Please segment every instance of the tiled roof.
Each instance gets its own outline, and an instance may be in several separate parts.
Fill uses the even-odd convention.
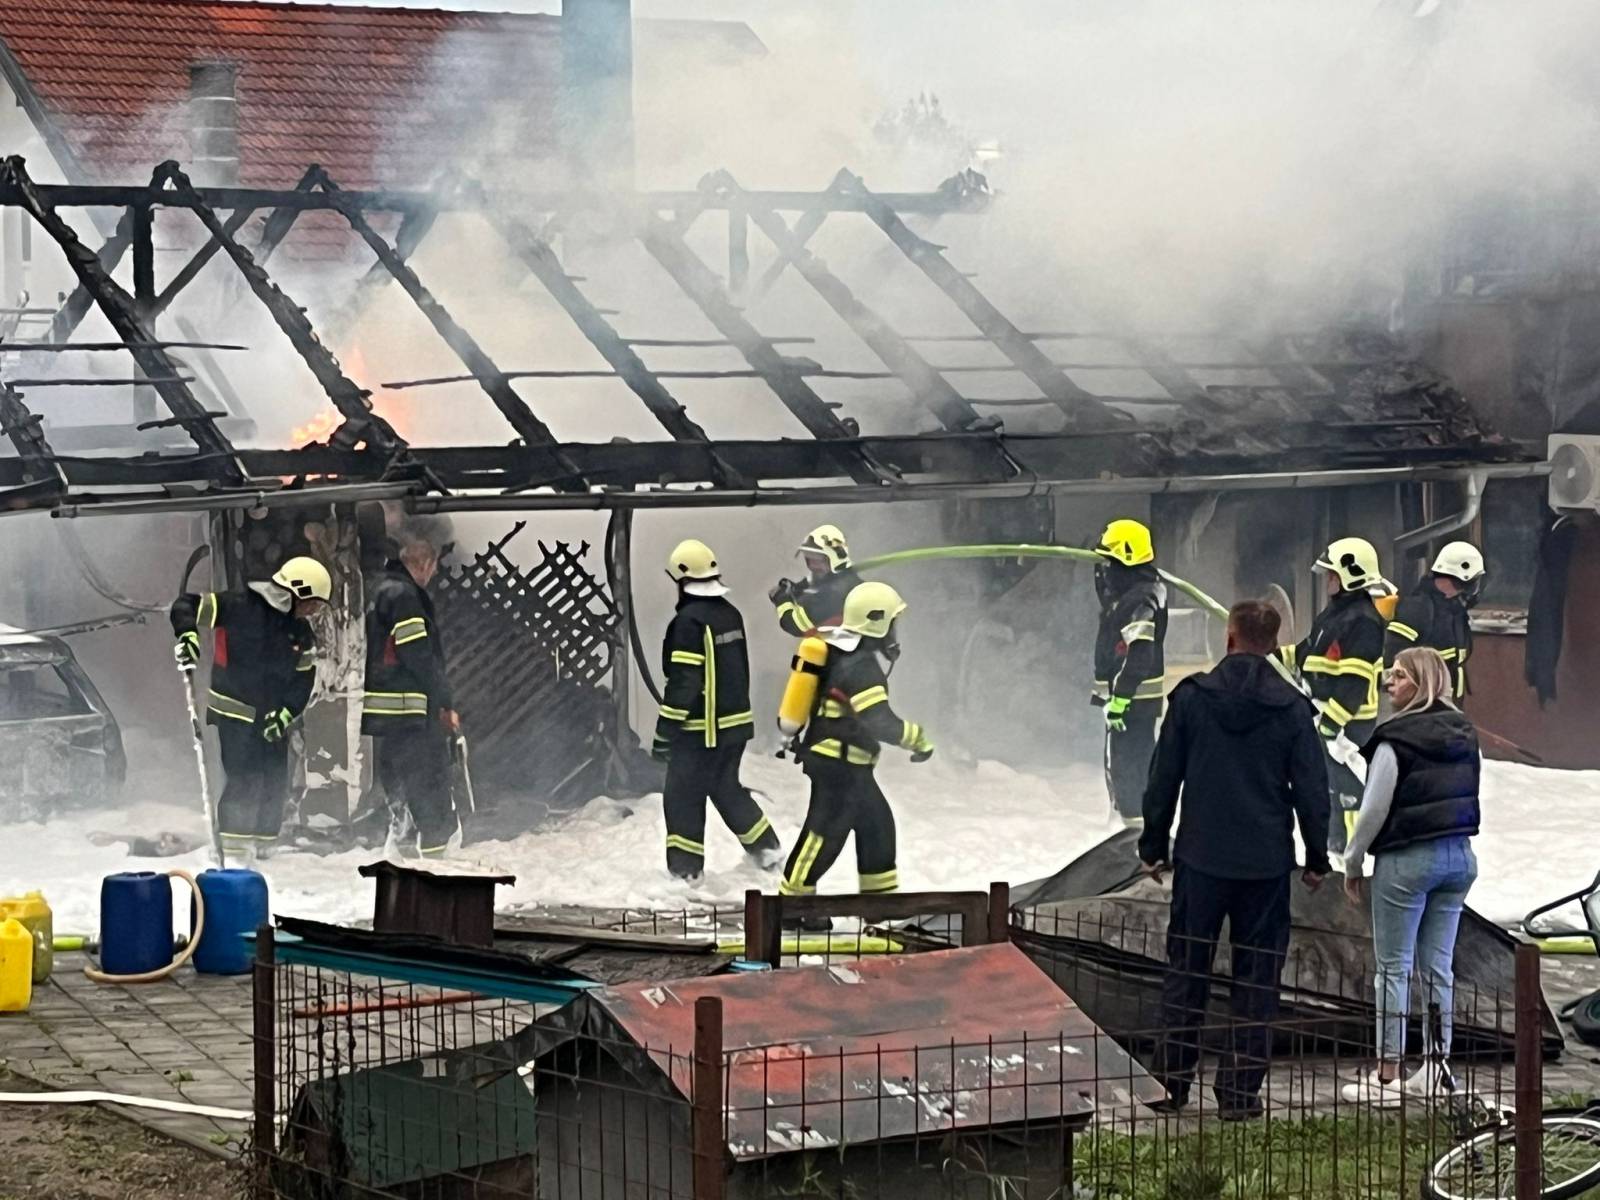
[[[445,160],[466,146],[475,154],[514,153],[519,159],[537,160],[555,151],[561,20],[554,16],[351,6],[164,0],[0,0],[0,41],[73,163],[62,165],[84,182],[144,183],[154,165],[165,158],[189,159],[186,106],[191,64],[210,60],[237,64],[242,184],[290,187],[311,162],[321,163],[344,188],[425,185]],[[686,40],[737,55],[762,51],[748,27],[733,22],[642,22],[636,24],[636,55],[669,54]]]

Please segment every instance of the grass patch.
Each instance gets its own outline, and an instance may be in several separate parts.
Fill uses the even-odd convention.
[[[1104,1200],[1386,1200],[1417,1195],[1423,1173],[1455,1140],[1450,1122],[1425,1116],[1360,1114],[1351,1116],[1310,1116],[1232,1124],[1207,1121],[1203,1128],[1175,1125],[1149,1133],[1123,1134],[1097,1130],[1079,1136],[1073,1145],[1076,1195]]]

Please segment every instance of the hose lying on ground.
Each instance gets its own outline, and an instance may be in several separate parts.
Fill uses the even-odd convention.
[[[56,1092],[0,1092],[0,1103],[63,1104],[112,1103],[126,1106],[202,1116],[222,1120],[250,1121],[254,1116],[251,1111],[100,1091],[60,1091]]]
[[[173,869],[166,872],[166,876],[181,878],[189,885],[192,894],[195,914],[193,925],[187,944],[181,953],[165,966],[147,972],[122,975],[106,973],[90,967],[84,967],[84,975],[95,983],[128,984],[154,982],[166,977],[189,961],[197,948],[204,925],[204,898],[193,876],[188,872],[181,869]]]

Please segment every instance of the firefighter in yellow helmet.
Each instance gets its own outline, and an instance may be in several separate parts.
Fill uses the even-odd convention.
[[[1342,855],[1363,789],[1361,781],[1348,764],[1376,727],[1380,681],[1384,660],[1385,620],[1374,600],[1392,592],[1392,586],[1383,578],[1377,552],[1371,543],[1359,537],[1343,537],[1330,543],[1313,568],[1325,576],[1328,602],[1317,617],[1308,636],[1296,645],[1279,648],[1284,663],[1299,672],[1318,711],[1317,728],[1327,750],[1330,799],[1329,853]]]
[[[225,781],[218,803],[217,820],[226,851],[252,858],[270,853],[279,834],[289,790],[287,735],[307,706],[315,680],[315,639],[305,617],[331,597],[332,581],[326,567],[311,557],[290,557],[269,579],[250,583],[241,591],[180,595],[171,606],[170,619],[176,637],[175,658],[183,671],[194,671],[200,659],[201,629],[211,630],[213,649],[206,722],[217,730]]]
[[[805,581],[780,580],[768,595],[776,608],[780,627],[792,636],[804,637],[816,628],[837,625],[847,596],[863,580],[851,567],[849,548],[844,533],[836,526],[827,523],[811,530],[796,551],[807,567],[808,577]]]
[[[1141,522],[1125,518],[1109,522],[1094,549],[1101,559],[1096,565],[1095,584],[1101,608],[1094,657],[1095,677],[1094,702],[1102,706],[1105,723],[1105,773],[1112,807],[1127,825],[1138,824],[1164,696],[1164,643],[1168,620],[1166,587],[1156,568],[1152,532]]]
[[[810,895],[854,833],[860,893],[894,891],[898,885],[894,816],[875,778],[874,767],[885,742],[910,751],[913,762],[927,761],[935,747],[920,724],[901,719],[891,706],[888,687],[889,648],[895,644],[895,622],[907,605],[894,588],[876,581],[857,585],[845,599],[838,624],[824,633],[829,649],[811,718],[800,739],[799,758],[812,786],[806,821],[788,858],[779,892],[786,895]]]
[[[678,544],[668,557],[667,572],[678,588],[677,608],[664,637],[662,661],[665,682],[652,749],[653,756],[668,765],[663,797],[668,871],[679,878],[697,882],[704,872],[706,807],[708,798],[749,855],[766,869],[781,862],[781,846],[771,823],[740,778],[741,759],[755,729],[750,699],[748,650],[740,612],[728,598],[716,555],[705,543],[690,538]]]

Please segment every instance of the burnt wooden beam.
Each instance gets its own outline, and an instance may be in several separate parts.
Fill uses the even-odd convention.
[[[743,297],[748,289],[750,265],[748,235],[748,215],[740,208],[732,205],[727,211],[728,233],[728,286],[730,293],[736,297]]]
[[[138,185],[38,184],[43,201],[53,207],[124,207],[145,201],[163,207],[236,211],[242,209],[291,209],[298,212],[334,209],[335,205],[328,195],[289,189],[233,187],[200,187],[190,195]],[[438,211],[475,211],[479,206],[470,197],[450,192],[378,189],[347,192],[360,211],[404,213],[429,207]],[[863,211],[859,201],[822,192],[776,190],[747,192],[754,202],[773,211],[808,212],[820,207],[834,212]],[[692,215],[728,208],[728,198],[695,190],[640,192],[625,198],[653,212]],[[495,192],[494,204],[526,214],[593,208],[593,196],[576,192]],[[879,197],[900,212],[926,214],[977,213],[985,206],[941,191],[926,192],[881,193]],[[18,203],[16,191],[0,182],[0,206]]]
[[[782,256],[870,349],[906,384],[915,399],[929,409],[948,429],[970,429],[984,420],[936,368],[892,328],[886,320],[859,299],[849,287],[802,244],[775,210],[758,206],[739,186],[731,175],[723,171],[712,177],[711,185],[733,196],[745,195],[751,219]]]
[[[45,338],[50,343],[66,343],[86,316],[94,301],[91,291],[81,281],[56,310]],[[102,270],[108,277],[114,273],[132,242],[133,230],[133,214],[131,209],[125,209],[115,229],[95,254]]]
[[[322,323],[330,340],[340,344],[364,314],[380,289],[394,278],[381,259],[372,264],[337,308],[325,316]],[[403,263],[408,262],[432,229],[439,214],[434,208],[408,211],[402,218],[393,243],[394,254]]]
[[[1049,399],[1057,405],[1073,426],[1115,427],[1125,419],[1075,382],[981,292],[970,280],[944,257],[941,248],[914,233],[896,211],[871,193],[859,177],[842,170],[834,180],[834,188],[862,199],[867,216],[916,267],[950,299],[969,321]]]
[[[0,177],[21,208],[58,244],[72,270],[116,332],[127,345],[140,371],[157,381],[151,384],[174,417],[203,417],[205,410],[184,383],[172,378],[182,374],[163,348],[150,345],[157,340],[140,319],[135,299],[106,272],[97,253],[88,249],[31,180],[19,155],[6,158]],[[216,478],[236,483],[243,482],[244,474],[229,442],[212,421],[202,419],[184,427],[199,449],[214,457],[209,464]]]
[[[829,211],[825,209],[813,209],[800,216],[791,232],[800,246],[806,246],[826,221]],[[789,258],[781,256],[767,267],[748,296],[748,302],[754,304],[767,294],[790,265]]]
[[[154,214],[152,206],[146,203],[132,206],[130,210],[133,222],[133,264],[134,300],[140,319],[147,322],[151,319],[155,295],[154,246],[153,232]]]
[[[230,259],[319,383],[327,397],[351,426],[350,433],[382,453],[398,453],[406,444],[383,418],[373,411],[367,392],[344,374],[336,357],[320,340],[301,307],[290,298],[255,259],[235,238],[227,233],[217,213],[210,208],[175,162],[167,162],[157,169],[157,178],[163,183],[166,193],[184,199]]]
[[[511,216],[486,209],[485,217],[524,265],[568,315],[588,341],[676,441],[708,447],[708,435],[650,369],[567,272],[549,242]],[[732,472],[709,451],[704,452],[717,477],[732,480]]]
[[[177,297],[199,274],[221,248],[220,242],[211,237],[174,276],[165,288],[152,299],[148,309],[152,315],[158,315],[165,311]],[[251,209],[241,209],[231,213],[224,225],[224,230],[230,236],[236,236],[255,212]]]
[[[22,467],[22,484],[36,485],[53,482],[58,493],[66,491],[66,480],[55,460],[55,453],[44,433],[42,419],[27,407],[15,385],[3,382],[0,386],[0,430],[13,443]]]
[[[532,412],[491,357],[453,317],[422,282],[417,274],[354,207],[341,207],[337,210],[451,349],[462,362],[502,416],[526,445],[542,451],[552,469],[576,476],[578,472],[557,448],[557,439],[549,427]],[[336,183],[324,176],[319,186],[337,198],[340,191]]]
[[[824,442],[850,442],[854,434],[802,377],[798,364],[778,353],[773,344],[750,323],[729,296],[713,271],[705,264],[669,222],[648,213],[642,219],[637,235],[642,245],[668,273],[680,289],[694,301],[721,335],[731,342],[777,397],[815,439]],[[860,483],[885,482],[890,476],[865,452],[842,448],[837,458],[840,471]]]

